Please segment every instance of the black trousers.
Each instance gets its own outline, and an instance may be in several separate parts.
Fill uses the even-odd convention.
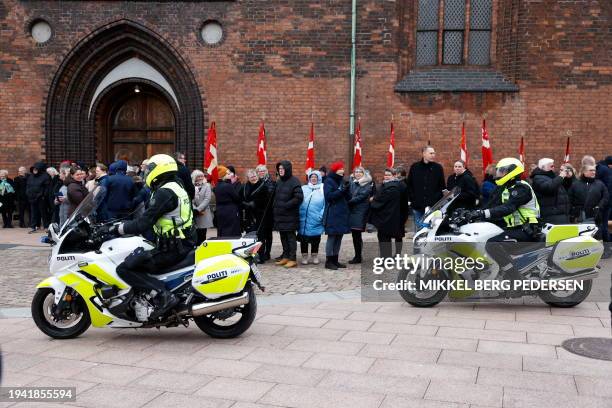
[[[24,228],[31,224],[30,220],[31,216],[30,210],[30,206],[28,201],[18,201],[18,207],[19,223],[20,227]],[[26,211],[28,216],[26,219]]]
[[[282,257],[290,260],[295,261],[296,259],[297,246],[296,231],[279,231],[283,250]]]
[[[31,215],[31,219],[30,226],[32,229],[40,227],[48,228],[50,221],[50,214],[48,210],[47,206],[44,200],[41,199],[34,202],[30,203]]]
[[[168,251],[162,252],[155,249],[147,251],[140,247],[130,254],[117,268],[117,272],[120,278],[134,288],[138,289],[153,290],[160,292],[166,290],[164,283],[147,274],[156,274],[161,270],[172,266],[183,260],[189,251],[190,245],[184,245],[185,250],[179,251]]]
[[[363,239],[362,236],[363,231],[359,230],[353,230],[355,229],[351,230],[354,249],[355,254],[355,258],[359,259],[363,258],[362,257]]]
[[[273,240],[273,233],[272,229],[263,229],[259,232],[258,237],[259,241],[262,242],[262,249],[260,258],[263,262],[271,259],[271,252]]]
[[[300,248],[302,254],[308,254],[308,248],[310,244],[312,254],[318,254],[320,242],[321,240],[321,236],[300,236]]]
[[[205,228],[197,228],[196,231],[197,237],[196,246],[198,246],[206,240],[207,234],[207,229]]]
[[[3,227],[7,227],[12,226],[12,219],[13,209],[11,208],[6,209],[3,207],[1,208],[2,212]]]
[[[394,237],[379,233],[378,231],[377,236],[379,243],[379,248],[380,256],[385,258],[394,256],[391,241],[393,238],[395,241],[395,253],[400,255],[402,250],[403,244],[402,237]]]
[[[519,244],[513,244],[512,241],[515,240],[518,242],[529,242],[534,241],[532,237],[520,227],[507,229],[505,231],[489,239],[485,246],[486,251],[490,254],[499,265],[502,270],[508,265],[512,265],[512,259],[509,254],[508,247],[510,245],[521,245]],[[512,278],[518,278],[517,272],[513,269],[505,273]]]

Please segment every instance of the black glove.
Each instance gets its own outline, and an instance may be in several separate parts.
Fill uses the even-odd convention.
[[[466,219],[469,221],[473,221],[480,220],[484,219],[484,214],[483,210],[473,210],[466,214]]]
[[[93,236],[93,240],[98,241],[105,241],[113,238],[119,236],[118,225],[102,225],[95,230]]]

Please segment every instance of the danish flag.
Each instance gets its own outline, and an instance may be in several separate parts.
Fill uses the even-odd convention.
[[[313,170],[315,166],[314,149],[314,124],[315,123],[311,122],[311,126],[308,145],[306,161],[306,173],[308,173]]]
[[[204,167],[207,171],[210,176],[210,181],[213,186],[217,184],[218,179],[217,158],[217,143],[216,126],[214,120],[211,124],[209,129],[205,147],[205,158]]]
[[[395,152],[395,136],[393,122],[391,122],[391,129],[389,147],[387,155],[387,167],[391,168],[394,166]]]
[[[460,155],[461,159],[465,164],[466,169],[468,166],[468,158],[467,143],[465,129],[465,124],[463,121],[462,125],[461,140],[461,150]]]
[[[267,161],[266,141],[265,128],[263,120],[260,125],[258,139],[258,146],[257,151],[258,165],[266,165]]]
[[[490,145],[490,141],[488,133],[486,127],[486,123],[483,118],[482,129],[482,147],[481,149],[482,153],[483,173],[484,175],[486,170],[487,166],[493,163],[493,158],[492,149]]]
[[[526,179],[528,175],[527,173],[527,169],[525,167],[525,150],[524,139],[522,136],[521,139],[519,149],[519,159],[523,165],[524,169],[525,169],[522,175],[521,174],[521,179]]]
[[[569,163],[570,159],[570,137],[567,138],[565,154],[564,159],[564,163]]]
[[[354,143],[354,148],[353,169],[357,167],[362,165],[362,152],[361,129],[361,124],[359,119],[357,130],[355,134]]]

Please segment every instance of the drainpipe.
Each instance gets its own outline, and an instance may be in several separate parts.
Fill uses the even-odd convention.
[[[351,38],[351,66],[350,89],[350,103],[349,126],[350,130],[349,150],[349,158],[350,168],[352,168],[353,151],[355,128],[355,111],[356,89],[356,34],[357,0],[352,0],[352,15]]]

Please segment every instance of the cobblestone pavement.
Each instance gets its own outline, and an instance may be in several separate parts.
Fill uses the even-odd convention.
[[[26,230],[14,229],[9,236],[6,230],[0,230],[0,258],[2,262],[0,277],[0,285],[3,295],[0,299],[0,307],[8,307],[29,306],[37,284],[49,275],[47,262],[50,251],[48,246],[39,244],[38,241],[42,234],[27,235]],[[259,266],[266,281],[266,292],[260,295],[306,293],[349,290],[358,288],[360,284],[360,270],[359,266],[348,265],[348,268],[335,271],[325,269],[323,265],[325,260],[324,251],[326,239],[324,235],[319,249],[323,252],[319,256],[321,263],[317,265],[304,265],[288,270],[283,267],[277,267],[271,262]],[[350,234],[343,238],[343,245],[340,259],[346,261],[354,255]],[[277,256],[282,252],[279,236],[275,235],[272,255]],[[366,234],[363,239],[367,242],[374,242],[376,238],[375,234]]]
[[[29,319],[0,319],[0,340],[4,361],[3,386],[76,386],[77,396],[73,406],[122,408],[182,406],[212,408],[392,408],[396,407],[457,408],[495,407],[516,408],[612,408],[612,362],[594,360],[570,354],[558,346],[566,339],[578,336],[610,337],[610,317],[606,303],[586,302],[572,309],[552,309],[545,305],[461,305],[445,303],[430,309],[413,308],[404,303],[363,303],[355,299],[324,303],[260,306],[257,319],[249,330],[239,338],[221,341],[207,337],[195,327],[154,330],[90,329],[79,338],[71,340],[52,340],[43,335]],[[18,406],[57,406],[39,404]]]

